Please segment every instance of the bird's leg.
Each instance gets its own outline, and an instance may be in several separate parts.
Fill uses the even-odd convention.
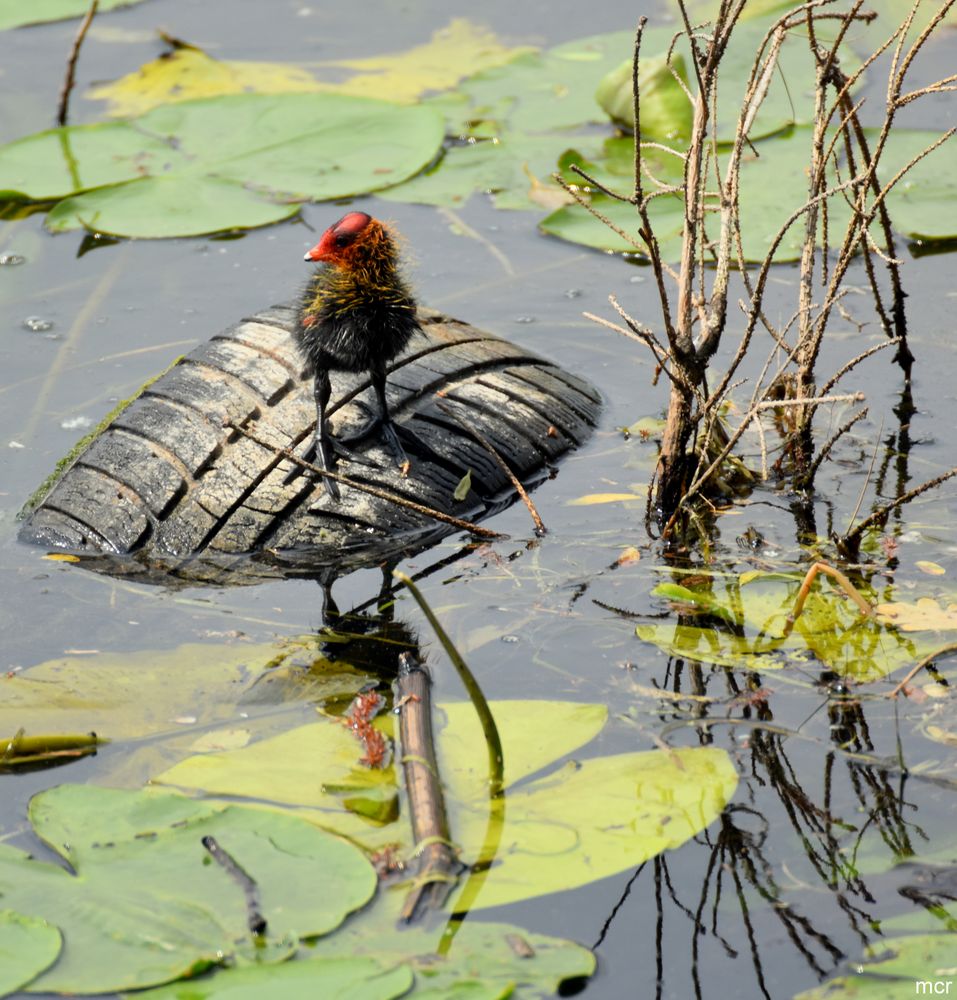
[[[378,370],[370,370],[370,380],[377,399],[379,413],[352,433],[340,439],[340,443],[351,445],[364,440],[376,432],[380,433],[398,465],[406,470],[410,464],[406,452],[399,439],[399,427],[391,420],[386,395],[386,372]]]
[[[407,451],[426,459],[443,465],[444,459],[434,449],[407,426],[393,421],[390,414],[386,394],[386,372],[373,370],[370,373],[370,380],[377,399],[379,414],[360,426],[358,430],[340,439],[340,442],[352,445],[365,439],[378,431],[403,474],[407,473],[410,463]],[[360,404],[366,409],[365,404]]]
[[[323,471],[333,471],[334,461],[332,456],[334,451],[333,440],[327,430],[325,411],[331,394],[331,387],[328,372],[321,370],[316,372],[314,382],[314,394],[317,416],[316,426],[313,441],[303,457],[305,461],[315,461]],[[341,497],[335,480],[323,476],[325,488],[334,501]],[[286,476],[285,483],[290,483],[304,470],[298,465]]]
[[[397,464],[405,475],[411,464],[404,448],[399,439],[395,425],[390,416],[386,394],[386,375],[384,371],[372,371],[371,376],[372,384],[376,394],[380,413],[379,420],[383,437]]]

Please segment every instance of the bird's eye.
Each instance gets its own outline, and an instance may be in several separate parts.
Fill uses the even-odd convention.
[[[341,248],[349,245],[353,240],[352,234],[344,233],[336,234],[335,241],[336,247]]]

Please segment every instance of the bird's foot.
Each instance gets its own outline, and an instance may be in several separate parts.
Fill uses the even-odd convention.
[[[397,423],[390,419],[377,416],[361,426],[354,432],[341,438],[339,443],[351,445],[365,440],[374,434],[379,434],[403,475],[407,475],[411,466],[410,453],[421,458],[430,459],[442,463],[442,458],[433,449],[406,425]]]
[[[369,459],[359,456],[336,438],[327,433],[322,438],[314,437],[309,446],[284,479],[283,484],[290,485],[301,475],[323,479],[327,491],[334,500],[339,500],[340,494],[336,481],[329,476],[317,476],[315,471],[307,467],[306,463],[313,465],[325,472],[335,471],[336,457],[349,462],[374,468],[380,468],[379,464]]]

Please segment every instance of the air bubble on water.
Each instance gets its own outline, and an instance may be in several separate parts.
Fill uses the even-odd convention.
[[[525,324],[534,323],[537,319],[533,316],[522,315],[515,318],[515,323]]]
[[[24,256],[16,254],[2,254],[0,257],[0,266],[18,266],[23,264],[27,261]]]
[[[53,321],[37,316],[28,316],[23,321],[23,327],[32,332],[44,332],[52,329],[54,325]]]

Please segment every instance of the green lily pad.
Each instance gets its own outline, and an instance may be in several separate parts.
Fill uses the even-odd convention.
[[[957,213],[953,210],[957,200],[957,143],[951,138],[918,163],[901,180],[888,196],[887,203],[894,229],[915,240],[928,242],[957,239]],[[894,129],[889,137],[879,173],[882,183],[887,183],[909,162],[939,137],[938,132]]]
[[[87,13],[90,5],[88,0],[30,0],[29,4],[18,0],[0,0],[0,30],[28,25],[82,17]],[[120,7],[131,6],[143,0],[100,0],[98,7],[98,15]]]
[[[192,801],[166,791],[128,792],[84,786],[60,786],[33,798],[29,812],[36,834],[69,863],[73,873],[58,865],[34,860],[26,853],[0,844],[0,891],[6,903],[60,927],[67,948],[56,965],[33,982],[30,989],[43,992],[100,993],[162,984],[224,961],[281,961],[291,953],[299,937],[327,934],[372,897],[377,876],[359,850],[307,822],[288,815]],[[257,946],[250,935],[244,890],[223,867],[213,862],[201,842],[210,835],[256,883],[261,911],[267,922],[265,947]]]
[[[213,177],[154,177],[98,189],[63,199],[47,215],[46,226],[53,232],[65,232],[82,227],[94,232],[138,238],[181,237],[237,229],[252,229],[278,222],[297,214],[301,206],[299,201],[276,202],[232,182]]]
[[[267,997],[271,1000],[301,1000],[305,997],[326,998],[349,998],[353,1000],[393,1000],[406,994],[413,987],[414,977],[410,965],[397,965],[389,968],[387,962],[375,957],[341,957],[342,949],[336,949],[336,955],[327,958],[288,962],[278,966],[246,966],[218,971],[213,975],[129,995],[129,1000],[250,1000]]]
[[[795,996],[794,1000],[900,1000],[922,995],[930,996],[949,995],[957,979],[957,936],[952,933],[885,938],[867,948],[866,957],[855,964],[855,974],[838,977]]]
[[[761,261],[778,233],[794,212],[806,202],[808,191],[807,163],[810,155],[811,128],[801,126],[754,144],[754,152],[748,152],[741,162],[740,213],[744,258],[748,261]],[[544,231],[570,241],[598,248],[619,252],[636,249],[578,204],[555,211],[541,222]],[[665,259],[677,260],[680,256],[684,209],[682,197],[666,194],[654,199],[649,210]],[[599,194],[591,197],[591,204],[619,227],[636,238],[639,225],[634,207]],[[592,166],[603,184],[616,179],[613,189],[631,191],[631,174],[621,177],[620,164],[626,162],[620,151],[609,144],[600,159]],[[777,250],[775,261],[784,262],[800,259],[805,219],[801,216],[791,224]],[[849,214],[842,199],[836,197],[830,200],[830,238],[832,244],[843,235]],[[655,175],[665,184],[674,183],[674,166],[668,164],[671,158],[659,153],[650,165]],[[717,221],[712,221],[712,237],[717,236]],[[725,169],[725,157],[721,155],[721,170]],[[646,193],[654,190],[646,181]]]
[[[265,687],[286,678],[282,662],[295,659],[306,689],[301,694],[286,688],[281,701],[350,696],[368,682],[368,676],[338,662],[331,670],[305,648],[279,643],[252,644],[188,643],[173,649],[60,657],[0,679],[0,734],[11,736],[22,727],[28,734],[93,731],[111,739],[135,739],[161,733],[176,733],[235,720],[238,706],[256,703],[266,697]],[[183,705],[189,705],[192,716],[183,717]]]
[[[293,1000],[306,996],[326,997],[346,995],[332,990],[338,984],[351,987],[348,997],[365,1000],[388,1000],[403,981],[413,997],[443,1000],[499,1000],[508,996],[543,997],[556,995],[563,980],[588,976],[595,970],[595,957],[586,949],[574,943],[498,923],[485,923],[470,919],[455,928],[454,934],[443,935],[444,928],[411,927],[396,931],[400,897],[393,893],[327,940],[320,940],[310,950],[310,959],[285,963],[280,966],[218,970],[211,976],[130,996],[147,1000],[231,1000],[249,1000],[262,996]]]
[[[503,744],[506,794],[504,804],[490,803],[484,737],[470,702],[440,705],[445,721],[437,727],[437,752],[453,837],[467,862],[485,857],[490,830],[499,846],[492,866],[471,885],[478,898],[471,907],[487,907],[572,888],[627,869],[692,837],[716,818],[736,788],[737,774],[724,751],[715,749],[680,750],[671,755],[656,751],[571,761],[556,770],[551,766],[598,735],[607,715],[605,706],[543,701],[506,701],[491,704]],[[158,776],[157,781],[204,794],[242,798],[310,809],[305,815],[372,848],[396,841],[411,851],[407,821],[374,824],[356,819],[354,803],[390,794],[395,779],[391,770],[374,772],[356,767],[363,748],[340,726],[329,719],[238,750],[192,757]]]
[[[408,181],[381,194],[387,200],[454,207],[466,202],[473,193],[491,194],[497,207],[509,209],[529,209],[540,207],[532,191],[537,180],[548,182],[562,154],[573,144],[593,155],[600,153],[601,137],[561,133],[530,135],[505,131],[494,138],[454,143],[447,148],[438,164]],[[562,198],[565,194],[555,185],[553,189]]]
[[[8,910],[0,910],[0,996],[4,996],[26,986],[56,960],[62,947],[62,939],[58,929],[40,918],[25,915]]]
[[[593,94],[603,78],[632,49],[633,35],[626,31],[582,38],[542,52],[522,52],[503,65],[478,72],[460,83],[453,94],[443,94],[426,102],[446,117],[452,142],[440,162],[427,172],[383,194],[391,200],[455,206],[464,202],[475,192],[493,193],[499,209],[541,209],[544,200],[532,179],[543,182],[553,197],[561,190],[547,183],[562,153],[573,145],[591,157],[597,155],[604,137],[586,129],[606,119]],[[655,29],[652,35],[657,44],[666,45],[671,33],[669,29]]]
[[[527,998],[556,996],[563,980],[590,976],[595,970],[595,958],[590,951],[572,942],[523,930],[507,924],[484,922],[470,918],[459,924],[429,929],[418,927],[396,930],[399,898],[350,922],[335,938],[317,942],[315,950],[318,955],[334,956],[345,951],[352,955],[372,955],[385,961],[410,962],[415,972],[415,988],[412,995],[417,1000],[494,1000],[511,996]]]
[[[198,234],[267,224],[293,215],[303,201],[333,199],[374,191],[397,184],[416,173],[434,158],[442,139],[442,117],[430,108],[328,94],[246,94],[191,101],[160,107],[126,123],[72,127],[39,133],[0,148],[0,190],[5,196],[41,200],[70,195],[52,211],[47,224],[56,231],[85,227],[120,236],[157,237]]]

